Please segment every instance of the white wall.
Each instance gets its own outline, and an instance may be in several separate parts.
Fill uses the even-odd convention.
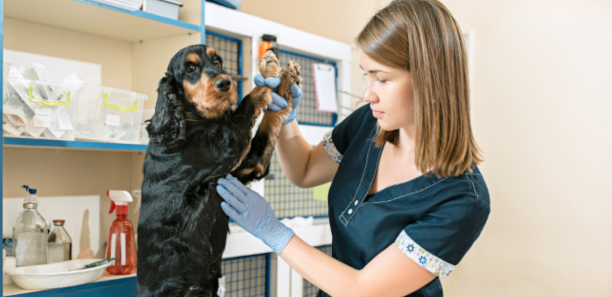
[[[612,144],[612,96],[609,90],[612,75],[609,70],[612,66],[612,42],[610,38],[612,1],[497,1],[493,4],[486,1],[444,1],[455,14],[463,29],[472,29],[474,33],[473,120],[477,139],[484,150],[486,161],[481,167],[491,191],[492,212],[488,226],[466,260],[465,264],[448,283],[453,296],[561,296],[612,296],[612,272],[607,268],[612,262],[612,220],[608,217],[612,207],[612,191],[609,186],[612,175],[610,171]]]

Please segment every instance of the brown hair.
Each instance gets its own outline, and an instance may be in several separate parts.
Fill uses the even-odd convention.
[[[438,176],[457,176],[472,170],[472,166],[482,162],[481,152],[474,140],[470,120],[468,67],[466,49],[461,29],[447,8],[437,0],[396,0],[373,16],[357,38],[357,44],[366,55],[378,62],[387,66],[405,69],[411,72],[413,78],[414,94],[414,107],[416,128],[415,151],[416,166],[424,175],[428,169]],[[387,141],[397,145],[398,131],[385,131],[379,128],[375,141],[378,147]]]

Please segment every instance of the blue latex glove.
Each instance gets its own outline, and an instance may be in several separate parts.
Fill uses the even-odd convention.
[[[225,201],[221,203],[222,210],[240,226],[244,229],[263,241],[266,244],[277,254],[281,252],[294,234],[293,230],[287,227],[278,220],[268,202],[261,196],[257,193],[251,190],[230,174],[223,178],[219,178],[216,190]]]
[[[281,96],[276,93],[279,85],[280,85],[281,79],[277,77],[264,78],[260,73],[254,76],[254,81],[257,86],[262,87],[266,86],[272,88],[274,92],[272,95],[273,102],[267,106],[269,110],[278,111],[283,108],[286,108],[288,105],[287,101]],[[283,123],[284,124],[290,123],[291,121],[295,120],[298,105],[301,100],[302,95],[302,91],[296,84],[292,84],[291,88],[293,109],[289,116]]]

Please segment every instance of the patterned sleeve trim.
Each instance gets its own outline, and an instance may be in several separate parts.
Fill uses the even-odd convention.
[[[329,131],[324,135],[323,140],[323,146],[328,155],[336,162],[339,163],[342,161],[343,155],[339,153],[339,152],[335,146],[332,139],[332,132],[334,131]]]
[[[407,256],[422,267],[440,278],[447,278],[456,266],[441,259],[425,250],[409,237],[403,229],[395,241],[396,246]]]

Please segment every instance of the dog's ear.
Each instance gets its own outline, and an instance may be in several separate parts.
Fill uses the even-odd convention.
[[[183,113],[183,108],[178,96],[177,88],[173,82],[174,78],[172,75],[166,75],[160,82],[158,89],[158,97],[155,108],[155,112],[147,127],[148,134],[151,142],[169,148],[175,147],[183,143],[185,139],[185,123]]]

